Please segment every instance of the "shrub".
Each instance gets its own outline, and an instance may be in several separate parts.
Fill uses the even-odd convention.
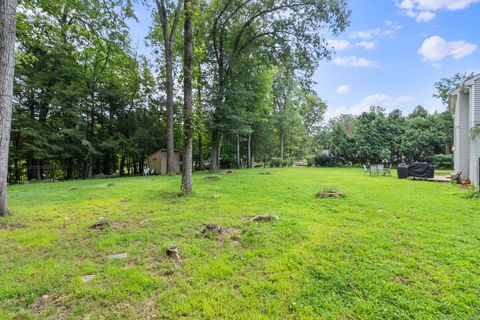
[[[307,166],[310,167],[315,166],[315,156],[307,156],[306,161],[307,159]]]
[[[450,155],[439,154],[431,156],[428,160],[431,162],[439,169],[453,169],[453,155],[449,154]]]
[[[270,159],[270,167],[281,167],[282,163],[282,160],[280,158],[276,158],[274,157]]]
[[[322,154],[316,156],[314,161],[316,166],[331,167],[335,166],[335,157],[328,152],[329,151],[325,151],[321,153]]]
[[[289,167],[293,166],[294,161],[291,159],[285,159],[283,160],[282,161],[282,167]]]

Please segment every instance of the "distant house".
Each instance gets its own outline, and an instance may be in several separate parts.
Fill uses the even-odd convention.
[[[162,175],[166,174],[167,164],[167,153],[166,149],[160,149],[153,153],[147,157],[147,166],[152,169],[155,169],[155,174],[162,174]],[[180,162],[181,152],[175,151],[174,155],[175,173],[180,173],[181,168],[180,167]]]
[[[454,114],[454,165],[455,171],[462,171],[462,177],[470,179],[473,184],[479,187],[480,177],[480,74],[479,74],[462,83],[463,84],[450,94],[450,108]]]

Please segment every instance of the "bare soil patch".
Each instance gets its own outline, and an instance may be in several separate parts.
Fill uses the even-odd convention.
[[[0,222],[0,230],[10,230],[21,229],[26,228],[26,226],[21,224],[12,224],[8,223]]]

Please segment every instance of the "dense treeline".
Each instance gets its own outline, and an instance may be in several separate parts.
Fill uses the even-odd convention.
[[[397,163],[403,160],[408,161],[420,160],[445,163],[445,157],[435,156],[441,154],[447,155],[451,153],[453,138],[453,114],[449,111],[430,114],[422,106],[418,106],[409,114],[405,117],[400,110],[396,109],[388,113],[382,108],[374,107],[358,116],[343,115],[329,121],[325,131],[318,136],[318,145],[325,147],[320,153],[310,158],[310,162],[319,165],[331,166],[336,165],[378,163],[386,162],[391,163]]]
[[[18,9],[17,40],[18,44],[14,94],[15,98],[11,139],[10,163],[13,167],[10,176],[11,180],[18,180],[24,177],[31,179],[42,179],[46,177],[65,178],[86,178],[99,173],[108,174],[117,171],[124,173],[136,173],[141,171],[146,154],[151,151],[155,143],[159,144],[164,135],[161,104],[161,97],[156,93],[155,82],[148,61],[131,50],[125,20],[128,16],[128,10],[119,10],[119,4],[113,1],[72,1],[64,2],[42,1],[25,1]]]
[[[182,2],[157,0],[143,3],[156,10],[148,39],[149,44],[155,48],[155,57],[143,57],[133,49],[126,20],[135,18],[130,1],[74,0],[25,0],[19,4],[17,12],[17,44],[12,131],[10,144],[9,181],[27,180],[88,178],[95,176],[141,174],[147,155],[161,148],[180,150],[184,145],[183,116],[183,89],[182,70],[184,66],[182,25],[185,17]],[[325,33],[338,34],[348,25],[349,11],[344,0],[321,2],[308,0],[254,1],[194,1],[193,22],[193,60],[191,65],[193,85],[193,148],[195,168],[209,167],[214,172],[222,166],[252,167],[256,161],[265,161],[273,157],[288,158],[304,158],[309,154],[314,134],[320,126],[327,105],[310,88],[310,78],[319,61],[330,56],[331,52],[324,40]]]
[[[302,159],[318,165],[338,165],[385,161],[398,162],[401,158],[416,159],[442,153],[449,154],[452,144],[452,115],[448,112],[430,115],[420,106],[406,117],[398,109],[388,114],[379,107],[359,116],[343,115],[325,124],[324,117],[327,105],[311,88],[311,76],[319,61],[330,56],[331,52],[324,40],[324,33],[339,34],[348,24],[349,10],[343,0],[323,2],[306,0],[256,1],[223,0],[195,2],[192,11],[192,59],[191,64],[193,114],[191,120],[194,163],[195,168],[216,171],[223,167],[251,167],[257,164],[286,165]],[[154,9],[155,17],[147,42],[155,49],[155,57],[145,57],[138,54],[132,46],[126,20],[135,18],[130,1],[74,0],[25,0],[20,3],[17,14],[17,42],[13,118],[10,146],[9,181],[87,178],[97,176],[141,174],[146,163],[146,156],[159,149],[180,150],[184,146],[183,87],[182,69],[185,65],[182,53],[184,48],[182,26],[185,16],[181,2],[158,1],[144,3]],[[443,81],[448,85],[438,88],[444,95],[453,84]]]

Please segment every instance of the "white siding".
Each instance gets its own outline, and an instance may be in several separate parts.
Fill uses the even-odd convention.
[[[473,88],[473,121],[474,125],[480,124],[480,78],[479,78],[475,80]]]
[[[478,171],[476,158],[477,160],[477,146],[476,148],[477,139],[473,137],[470,141],[470,162],[469,177],[472,183],[477,184]]]
[[[479,182],[480,167],[479,169],[480,155],[480,137],[475,137],[471,139],[471,152],[470,173],[470,179],[473,184],[477,186],[479,186],[480,180]]]
[[[455,98],[455,104],[454,125],[454,169],[456,172],[460,171],[459,151],[460,151],[459,145],[460,139],[460,123],[459,118],[460,120],[459,101],[459,96],[458,94],[454,96]]]
[[[458,157],[458,168],[455,169],[458,171],[462,171],[462,177],[470,177],[470,156],[471,158],[470,149],[470,123],[469,119],[470,111],[470,101],[468,93],[459,93],[458,97],[458,119],[459,123],[458,134],[458,142],[456,146],[455,146],[458,151],[457,155]]]

